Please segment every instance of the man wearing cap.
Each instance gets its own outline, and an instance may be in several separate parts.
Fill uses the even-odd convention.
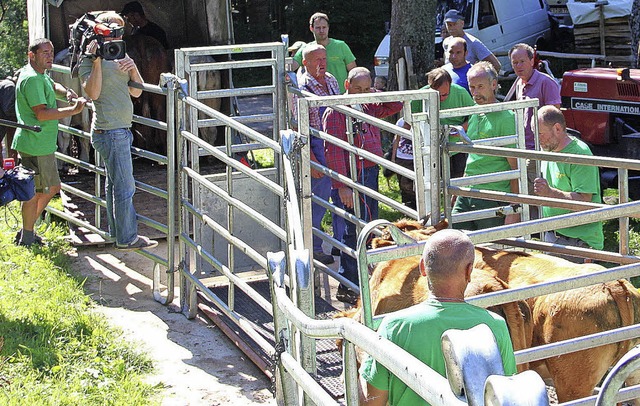
[[[165,49],[169,49],[166,33],[160,26],[147,19],[141,4],[137,1],[133,1],[126,4],[120,14],[122,16],[127,20],[127,22],[133,26],[133,30],[132,34],[143,34],[154,38],[160,42]]]
[[[500,72],[501,65],[496,57],[479,39],[470,34],[464,32],[464,16],[457,10],[453,9],[446,12],[445,17],[445,22],[447,30],[452,37],[457,37],[464,38],[467,44],[467,60],[472,64],[483,60],[492,64],[497,72]],[[448,59],[448,47],[450,43],[445,39],[443,43],[445,50],[445,55]]]

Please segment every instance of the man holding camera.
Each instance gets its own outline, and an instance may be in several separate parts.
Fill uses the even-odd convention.
[[[55,153],[57,146],[58,120],[81,112],[87,100],[78,97],[74,91],[56,83],[46,74],[46,70],[52,67],[54,55],[54,47],[50,40],[41,38],[33,41],[29,46],[27,65],[22,68],[16,87],[16,114],[18,123],[29,126],[39,126],[42,130],[38,132],[23,128],[17,128],[11,148],[19,152],[23,166],[35,172],[36,195],[31,199],[22,203],[22,213],[23,227],[16,236],[15,241],[18,245],[29,246],[33,244],[42,245],[42,239],[34,233],[35,223],[55,194],[60,191],[60,179],[58,174]],[[64,98],[73,104],[66,107],[57,107],[56,98]]]
[[[128,86],[129,81],[137,83],[144,83],[135,63],[128,55],[119,60],[107,60],[97,55],[100,43],[95,39],[87,45],[78,73],[81,79],[83,88],[94,104],[94,111],[92,123],[92,144],[104,160],[106,172],[106,196],[107,214],[111,236],[115,237],[116,249],[131,250],[156,247],[158,243],[138,234],[136,212],[133,205],[133,197],[135,189],[131,151],[133,136],[130,130],[133,117],[133,106],[130,96],[139,97],[143,90]],[[124,20],[117,13],[110,11],[98,15],[95,22],[118,28],[124,26]],[[112,40],[120,40],[122,37],[116,37]]]

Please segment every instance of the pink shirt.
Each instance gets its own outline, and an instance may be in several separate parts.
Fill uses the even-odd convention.
[[[516,84],[516,100],[523,100],[539,98],[539,107],[547,105],[561,105],[560,87],[555,80],[547,75],[534,69],[532,76],[527,83],[523,83],[522,79],[518,78]],[[535,144],[532,125],[533,113],[533,108],[528,108],[525,114],[525,130],[526,148],[532,150],[535,148]]]

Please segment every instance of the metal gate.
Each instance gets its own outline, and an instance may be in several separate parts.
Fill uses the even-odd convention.
[[[310,169],[315,168],[394,209],[415,219],[430,215],[432,223],[441,217],[440,205],[444,196],[445,215],[454,222],[447,196],[451,194],[493,198],[525,206],[542,200],[527,193],[494,195],[466,187],[473,179],[450,180],[446,166],[449,152],[479,152],[490,155],[551,160],[562,159],[570,162],[621,168],[621,205],[606,207],[584,203],[584,212],[469,233],[475,243],[489,242],[568,253],[579,253],[598,259],[626,264],[592,275],[473,298],[471,303],[486,306],[640,274],[637,257],[628,255],[628,216],[638,213],[640,203],[627,203],[626,170],[640,170],[639,161],[572,156],[500,147],[514,142],[522,146],[522,114],[533,102],[515,102],[438,112],[438,93],[429,90],[321,97],[307,94],[289,86],[289,92],[299,95],[297,124],[300,132],[287,132],[286,45],[279,43],[176,49],[176,75],[164,75],[159,86],[144,84],[143,90],[167,96],[167,123],[136,116],[135,121],[167,132],[167,157],[134,148],[132,152],[166,166],[166,190],[137,182],[138,190],[166,199],[166,219],[160,220],[139,217],[139,221],[167,235],[168,247],[165,257],[139,251],[154,261],[154,298],[165,305],[174,299],[175,273],[179,276],[180,300],[184,314],[191,318],[202,308],[212,317],[226,320],[228,333],[246,335],[255,346],[247,349],[253,361],[279,380],[279,398],[283,403],[295,398],[322,404],[333,402],[336,394],[321,377],[331,369],[333,384],[342,385],[339,371],[344,371],[344,398],[347,404],[357,403],[354,344],[378,355],[382,363],[433,404],[456,404],[460,400],[443,394],[448,382],[404,352],[381,347],[374,332],[347,320],[321,320],[332,308],[315,298],[314,274],[322,273],[357,288],[332,269],[312,260],[309,251],[313,234],[358,259],[366,326],[372,327],[376,324],[368,307],[368,266],[380,261],[419,254],[423,247],[397,234],[400,246],[391,250],[368,250],[365,243],[368,234],[377,233],[383,222],[364,223],[357,212],[353,215],[311,194]],[[361,156],[416,181],[417,210],[410,209],[327,168],[310,162],[308,138],[313,134],[348,151],[353,160]],[[308,126],[308,108],[331,107],[345,114],[348,121],[361,120],[414,140],[415,171],[410,171]],[[500,109],[515,109],[520,124],[518,134],[489,145],[448,144],[438,123],[440,117],[478,113]],[[545,230],[610,218],[620,218],[621,246],[618,254],[543,245],[517,237]],[[361,226],[358,247],[353,250],[311,225],[311,201]],[[638,326],[623,330],[515,354],[519,363],[552,356],[571,347],[575,350],[640,335]],[[268,113],[228,116],[206,105],[203,100],[221,98],[241,99],[260,96],[270,98],[271,109]],[[405,104],[403,118],[413,124],[411,132],[364,114],[348,106],[356,103],[401,101]],[[95,173],[94,195],[63,184],[63,190],[96,204],[96,224],[80,223],[108,240],[110,235],[101,228],[99,210],[106,205],[100,195],[103,167],[59,156]],[[230,81],[247,85],[225,89],[201,89],[198,72],[218,72]],[[273,153],[275,167],[262,169],[246,166],[237,156],[261,150]],[[200,129],[216,126],[224,132],[225,146],[216,147],[199,138]],[[346,338],[344,362],[322,358],[335,337]],[[199,164],[206,156],[216,158],[224,170],[205,174]],[[523,169],[490,176],[527,182]],[[415,99],[423,100],[425,113],[411,114],[409,103]],[[270,131],[258,131],[251,125],[270,122]],[[73,223],[77,220],[52,208],[47,209]],[[241,309],[247,301],[253,306],[249,314]],[[67,127],[61,129],[84,136],[89,135]],[[434,386],[421,385],[422,379],[428,379]],[[281,257],[267,255],[281,250]],[[503,211],[515,210],[510,204]]]

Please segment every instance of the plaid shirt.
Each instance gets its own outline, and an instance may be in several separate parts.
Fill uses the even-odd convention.
[[[299,89],[312,93],[319,96],[338,95],[340,94],[339,86],[337,80],[329,72],[325,73],[327,89],[328,91],[312,76],[306,71],[298,77],[298,85]],[[322,127],[322,123],[321,119],[326,107],[321,108],[309,108],[309,123],[310,127],[320,130]],[[297,106],[299,97],[296,95],[293,96],[293,115],[297,116],[298,107]]]
[[[362,129],[358,131],[354,131],[354,146],[364,149],[379,156],[383,155],[380,136],[380,129],[368,123],[363,122],[358,124]],[[347,141],[347,117],[343,114],[336,111],[328,107],[323,116],[323,130],[341,140]],[[350,176],[349,165],[349,153],[341,148],[331,143],[326,143],[325,157],[329,168],[345,176]],[[403,106],[403,102],[389,102],[385,103],[370,103],[361,105],[364,113],[377,118],[383,118],[396,113],[402,110]],[[358,172],[363,168],[375,167],[375,163],[367,160],[357,159],[357,166]],[[340,182],[332,179],[332,187],[337,189],[345,186]]]

